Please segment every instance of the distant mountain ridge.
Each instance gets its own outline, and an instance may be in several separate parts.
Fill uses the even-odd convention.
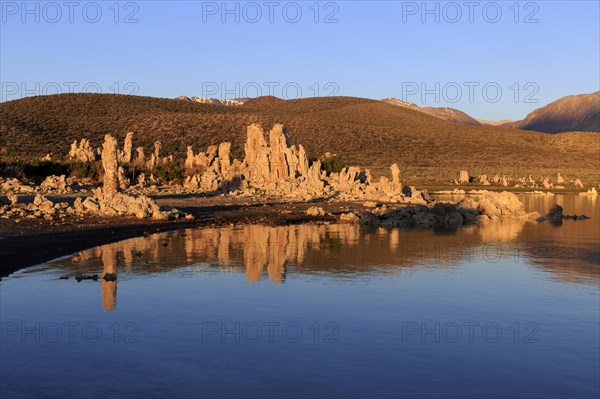
[[[389,104],[417,111],[451,122],[468,125],[479,126],[483,125],[480,121],[459,110],[445,107],[420,107],[413,103],[394,98],[388,98],[380,100]],[[254,99],[224,99],[208,98],[196,96],[189,97],[185,96],[179,96],[177,100],[207,104],[231,106],[239,106],[247,103],[251,103],[267,101],[285,101],[276,97],[268,96],[261,97]],[[484,124],[494,126],[507,121],[503,121],[495,124],[492,121]]]
[[[574,95],[563,97],[543,107],[537,109],[527,115],[525,119],[518,121],[500,124],[501,127],[535,131],[549,133],[572,132],[600,132],[600,91],[590,94]]]
[[[413,103],[391,97],[381,100],[381,102],[426,114],[448,122],[474,126],[486,126],[533,131],[545,133],[578,132],[600,132],[600,90],[594,93],[578,95],[565,96],[543,107],[537,109],[527,115],[523,120],[513,121],[509,120],[493,121],[478,119],[472,117],[464,112],[457,109],[445,107],[421,107]],[[195,96],[178,96],[176,100],[191,103],[208,104],[232,107],[254,104],[278,102],[284,102],[285,100],[270,96],[255,98],[220,99]]]
[[[224,99],[208,98],[196,96],[189,97],[185,96],[178,96],[177,100],[200,103],[205,104],[210,104],[230,106],[239,106],[244,104],[248,99]]]
[[[392,97],[380,100],[389,104],[406,108],[425,113],[432,116],[451,122],[476,126],[481,126],[482,123],[464,112],[453,108],[441,107],[420,107],[415,104]]]

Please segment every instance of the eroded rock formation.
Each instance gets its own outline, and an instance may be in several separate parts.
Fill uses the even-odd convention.
[[[206,150],[195,153],[192,146],[187,148],[187,156],[183,165],[186,178],[182,185],[169,187],[172,192],[195,192],[207,195],[224,194],[232,195],[283,198],[294,200],[328,199],[346,201],[361,201],[373,212],[368,212],[359,220],[366,225],[393,225],[403,224],[426,225],[452,225],[469,223],[474,220],[529,217],[514,194],[483,191],[472,191],[470,196],[457,204],[441,205],[431,200],[426,191],[402,185],[400,167],[396,164],[392,164],[388,175],[373,179],[370,170],[354,166],[345,167],[339,173],[323,171],[319,160],[310,161],[303,146],[291,144],[283,125],[277,124],[266,135],[260,125],[253,124],[247,127],[244,160],[231,159],[231,142],[209,146]],[[165,212],[151,199],[143,195],[135,196],[130,193],[155,192],[161,189],[156,186],[162,180],[154,177],[165,170],[153,170],[161,164],[174,163],[172,155],[161,159],[161,142],[157,140],[148,160],[142,147],[136,148],[137,158],[133,159],[133,132],[126,134],[123,150],[119,152],[117,140],[110,135],[106,135],[100,156],[103,172],[103,187],[95,190],[91,196],[77,199],[74,208],[62,203],[54,203],[44,197],[36,198],[31,206],[10,201],[14,209],[2,208],[5,214],[33,217],[61,217],[69,213],[77,215],[112,216],[132,215],[140,218],[151,217],[159,219],[180,217],[181,213],[175,210]],[[72,181],[62,176],[50,176],[41,184],[39,192],[64,193],[71,190]],[[99,157],[84,138],[80,143],[74,142],[69,155],[72,159],[94,161]],[[35,192],[34,188],[24,185],[14,180],[0,180],[0,188],[5,192],[18,193]],[[537,180],[530,175],[517,180],[517,186],[553,188],[553,184],[548,177]],[[503,175],[481,175],[474,180],[483,185],[508,185],[513,179]],[[321,207],[311,207],[306,213],[311,216],[332,218],[333,214],[326,214]],[[354,222],[360,219],[357,214],[347,213],[340,217],[341,222]],[[467,171],[461,170],[457,181],[468,183],[472,179]],[[414,206],[401,208],[393,206],[397,203],[408,204]],[[134,181],[132,187],[123,164]],[[594,188],[586,195],[598,195]],[[572,184],[583,186],[577,178]],[[557,182],[562,178],[558,173]]]
[[[80,139],[82,140],[78,143],[76,139],[71,145],[71,148],[69,154],[69,159],[81,162],[91,162],[97,160],[97,151],[94,150],[87,139]]]
[[[586,192],[580,192],[579,195],[582,196],[594,196],[592,197],[598,196],[598,192],[595,187],[593,187]]]
[[[119,179],[119,168],[117,146],[117,141],[111,135],[106,135],[103,145],[102,158],[102,163],[104,170],[103,187],[95,190],[95,195],[84,200],[78,198],[75,204],[75,208],[78,213],[90,213],[102,216],[117,216],[132,215],[138,218],[144,218],[151,217],[155,219],[160,219],[177,218],[184,215],[174,209],[168,212],[162,211],[155,201],[144,195],[136,196],[124,194],[120,190],[119,180],[123,183],[124,176]],[[157,145],[156,152],[160,149]]]
[[[465,170],[460,170],[459,174],[458,183],[461,184],[467,184],[470,182],[470,178],[469,173]]]
[[[248,195],[261,194],[285,197],[298,197],[307,198],[325,195],[325,183],[321,178],[320,161],[314,161],[310,167],[304,148],[300,146],[290,145],[288,137],[282,125],[275,125],[269,133],[269,143],[265,139],[264,132],[259,124],[251,124],[247,130],[247,140],[245,146],[245,157],[243,161],[231,160],[230,155],[231,143],[222,143],[218,146],[210,146],[206,152],[194,153],[192,147],[188,147],[185,168],[188,175],[184,183],[184,188],[212,193],[221,193],[234,192]]]
[[[68,186],[67,180],[65,175],[57,176],[52,175],[47,177],[40,185],[40,189],[45,192],[54,192],[63,194],[71,190]]]
[[[104,140],[103,147],[101,156],[104,173],[103,180],[103,194],[105,198],[109,199],[115,194],[116,194],[119,188],[118,179],[117,140],[110,135],[106,135]]]
[[[0,187],[1,191],[7,193],[7,192],[22,193],[31,193],[35,191],[35,188],[25,184],[21,183],[18,179],[14,178],[5,180],[0,177]]]
[[[351,214],[344,214],[339,218],[340,222],[360,222],[363,226],[392,228],[404,226],[438,226],[451,229],[463,225],[484,221],[498,219],[534,219],[540,215],[536,212],[530,213],[526,212],[523,205],[515,194],[508,192],[499,193],[482,190],[471,196],[466,197],[458,203],[430,203],[426,205],[412,205],[399,207],[383,205],[361,215]]]
[[[119,163],[127,163],[131,162],[132,158],[133,137],[134,133],[129,131],[126,135],[124,143],[123,151],[119,151]]]

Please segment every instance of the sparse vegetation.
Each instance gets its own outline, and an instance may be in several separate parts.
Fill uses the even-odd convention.
[[[458,169],[483,169],[489,175],[506,172],[508,168],[521,176],[540,173],[550,175],[559,171],[565,176],[576,176],[587,182],[600,182],[600,135],[593,133],[568,133],[553,135],[485,126],[470,126],[451,123],[422,113],[372,100],[348,97],[328,97],[281,101],[257,101],[234,107],[146,97],[105,94],[64,94],[49,96],[32,97],[0,103],[0,136],[6,140],[7,154],[25,159],[44,156],[50,151],[57,155],[66,155],[73,139],[89,138],[93,147],[99,147],[106,132],[115,135],[122,144],[127,131],[135,131],[134,146],[142,146],[150,152],[154,141],[162,140],[164,154],[175,154],[175,159],[184,160],[186,145],[193,145],[195,151],[204,150],[210,145],[226,141],[232,142],[232,156],[242,160],[246,127],[255,121],[268,130],[276,123],[283,123],[287,128],[292,142],[302,144],[310,157],[321,157],[325,151],[343,154],[345,163],[371,169],[373,176],[383,173],[389,174],[389,164],[398,162],[402,177],[416,175],[412,181],[439,181],[442,174],[446,182],[456,177]],[[165,177],[181,178],[183,173],[160,171]],[[416,164],[421,170],[414,175],[411,170]]]
[[[183,169],[179,163],[175,162],[169,162],[156,166],[151,172],[160,182],[165,184],[170,183],[181,183],[184,177],[184,173]]]
[[[92,181],[99,181],[99,173],[101,166],[99,162],[90,163],[88,162],[67,162],[49,161],[33,160],[29,161],[21,160],[13,160],[11,161],[4,161],[0,162],[0,176],[6,178],[18,178],[38,182],[42,181],[47,177],[53,175],[59,176],[64,175],[68,177],[72,176],[81,179],[86,179]]]
[[[4,177],[28,179],[36,181],[40,181],[51,175],[70,175],[70,170],[69,165],[62,162],[34,160],[30,161],[20,160],[14,161],[0,161],[0,176]]]
[[[331,172],[337,173],[341,172],[346,166],[345,162],[340,155],[333,154],[325,157],[321,161],[321,169],[329,173],[333,173]]]
[[[99,178],[101,169],[102,169],[100,162],[73,162],[69,164],[70,166],[70,175],[77,178],[82,179],[88,179],[92,181],[97,181]]]

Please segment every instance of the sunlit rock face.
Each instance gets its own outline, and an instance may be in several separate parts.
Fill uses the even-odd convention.
[[[66,175],[56,176],[52,175],[47,177],[40,185],[40,190],[48,192],[50,191],[58,193],[66,193],[68,188],[67,186]]]
[[[127,163],[131,162],[132,158],[133,137],[134,133],[132,132],[128,132],[125,138],[123,150],[119,152],[119,163]]]
[[[459,173],[459,175],[458,180],[459,184],[465,184],[469,183],[470,179],[469,173],[465,170],[461,170]]]
[[[322,195],[324,187],[320,171],[320,162],[315,160],[309,168],[309,163],[303,147],[290,144],[289,139],[282,125],[276,124],[270,132],[268,145],[264,138],[264,133],[259,125],[252,124],[247,131],[247,140],[245,148],[245,158],[242,164],[242,174],[248,175],[248,183],[271,193],[279,192],[281,195],[288,196],[308,197]]]
[[[210,146],[206,151],[195,154],[191,145],[187,149],[187,156],[184,164],[187,175],[184,185],[185,189],[207,193],[234,193],[244,195],[263,195],[299,199],[333,196],[348,200],[359,199],[368,199],[403,200],[400,170],[397,164],[390,166],[391,178],[383,177],[377,182],[372,181],[370,171],[351,166],[343,169],[340,173],[325,174],[321,169],[321,163],[318,159],[310,162],[303,145],[292,145],[283,125],[276,123],[266,136],[261,126],[256,123],[247,127],[246,142],[244,148],[245,156],[243,160],[231,160],[230,155],[231,143],[222,143],[218,146]]]
[[[106,135],[103,145],[102,154],[102,165],[104,170],[103,183],[103,193],[106,198],[110,198],[116,194],[119,188],[118,181],[118,171],[117,148],[117,141],[111,135]]]
[[[179,211],[173,210],[166,212],[162,211],[155,201],[144,195],[135,196],[126,194],[120,191],[128,186],[128,182],[125,178],[123,169],[119,165],[119,156],[116,139],[110,135],[106,135],[102,151],[102,165],[104,170],[103,187],[95,190],[94,195],[85,199],[77,198],[74,205],[75,212],[79,214],[91,214],[101,216],[125,216],[130,215],[139,218],[152,218],[161,220],[183,216]],[[160,152],[160,145],[156,145],[154,157]],[[131,142],[127,146],[131,146]]]
[[[97,160],[98,152],[93,149],[90,144],[88,140],[84,138],[79,141],[79,144],[76,139],[71,145],[69,155],[69,159],[81,162],[92,162]]]
[[[453,183],[457,185],[461,185],[474,184],[482,186],[489,186],[493,185],[506,187],[510,185],[517,187],[542,188],[547,190],[565,187],[565,180],[560,173],[557,173],[555,179],[548,176],[540,176],[538,180],[531,175],[519,177],[514,177],[503,175],[499,175],[489,176],[485,174],[482,174],[476,177],[475,176],[471,176],[467,170],[460,170],[457,177]],[[570,181],[572,186],[580,188],[584,187],[583,182],[579,179],[575,179]]]

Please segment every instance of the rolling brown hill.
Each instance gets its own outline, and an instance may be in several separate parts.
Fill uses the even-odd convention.
[[[464,124],[478,126],[482,125],[482,123],[464,112],[457,109],[444,107],[420,107],[415,104],[394,98],[387,98],[382,100],[382,101],[392,105],[398,106],[425,113],[432,116],[451,122]]]
[[[555,133],[575,131],[600,132],[600,91],[590,94],[568,96],[564,97],[534,111],[527,115],[525,119],[500,125],[503,127],[543,132],[548,133]]]
[[[134,146],[144,146],[148,152],[155,140],[162,140],[165,154],[171,152],[184,156],[186,145],[193,145],[195,151],[228,140],[233,143],[233,155],[242,158],[246,126],[256,121],[268,130],[275,123],[283,123],[287,128],[292,142],[304,144],[309,156],[317,157],[327,151],[342,155],[348,163],[372,168],[375,174],[396,161],[404,170],[421,167],[429,174],[443,171],[455,177],[457,168],[481,167],[484,173],[553,173],[560,170],[564,175],[591,174],[598,181],[600,135],[588,133],[571,133],[552,136],[546,134],[484,126],[473,126],[451,123],[423,113],[373,100],[349,97],[329,97],[279,101],[251,101],[239,107],[227,107],[170,99],[108,94],[63,94],[25,98],[0,104],[0,139],[6,143],[6,157],[42,156],[50,152],[57,156],[66,156],[70,144],[74,139],[89,138],[93,146],[99,146],[105,133],[112,133],[122,141],[127,131],[135,131]]]

